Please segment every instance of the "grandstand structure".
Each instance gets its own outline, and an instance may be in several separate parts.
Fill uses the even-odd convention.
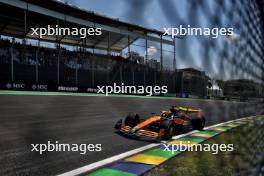
[[[147,28],[100,15],[94,12],[85,10],[79,8],[60,1],[50,0],[46,1],[38,0],[0,0],[0,33],[1,37],[0,44],[0,70],[1,88],[31,90],[49,90],[53,91],[62,90],[66,90],[86,92],[102,85],[111,85],[114,83],[137,86],[141,85],[145,86],[150,85],[167,85],[169,92],[175,93],[175,79],[176,65],[175,40],[168,37],[164,37],[162,31]],[[81,27],[102,28],[102,35],[98,36],[88,36],[84,39],[79,36],[66,35],[60,36],[57,35],[51,36],[46,35],[41,38],[37,36],[32,35],[32,28],[43,28],[49,25],[51,26],[83,28]],[[172,69],[166,70],[163,65],[164,59],[163,50],[164,44],[173,47]],[[148,57],[148,42],[156,42],[160,51],[158,61]],[[145,41],[144,56],[137,55],[137,53],[133,53],[130,47],[133,43],[139,39]],[[67,48],[68,46],[75,47],[74,51]],[[48,46],[53,45],[53,47],[47,47],[41,44],[44,43]],[[145,60],[149,60],[149,65]]]

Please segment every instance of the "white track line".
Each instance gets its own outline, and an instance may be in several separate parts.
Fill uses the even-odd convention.
[[[160,143],[150,144],[136,149],[123,153],[113,156],[97,162],[81,167],[65,173],[57,175],[60,176],[74,176],[82,174],[103,166],[114,162],[130,156],[137,153],[144,151],[151,148],[156,147],[161,144],[167,141],[162,141],[162,143]],[[203,129],[208,129],[214,127],[219,126],[224,124],[233,122],[249,118],[254,117],[256,116],[252,116],[250,117],[246,117],[238,119],[232,120],[225,122],[209,126]],[[187,133],[179,135],[172,137],[174,140],[179,138],[187,136],[193,133],[198,132],[197,130],[194,130]]]

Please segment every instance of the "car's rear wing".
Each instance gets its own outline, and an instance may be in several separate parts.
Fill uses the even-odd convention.
[[[187,107],[178,107],[178,111],[179,110],[187,112],[201,112],[201,110],[200,109],[196,109]]]

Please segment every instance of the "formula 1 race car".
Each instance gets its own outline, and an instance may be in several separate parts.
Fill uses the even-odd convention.
[[[156,139],[163,139],[167,140],[171,138],[176,134],[179,134],[186,130],[190,130],[192,129],[199,130],[203,130],[205,123],[205,118],[203,114],[202,110],[198,109],[188,108],[182,107],[172,106],[169,111],[161,111],[162,114],[149,117],[150,118],[143,119],[136,113],[129,113],[124,121],[121,118],[115,125],[115,129],[116,129],[123,134],[127,135],[131,137],[142,137]]]

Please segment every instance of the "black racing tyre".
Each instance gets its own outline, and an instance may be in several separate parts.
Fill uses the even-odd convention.
[[[173,121],[168,120],[164,120],[160,122],[160,128],[162,128],[166,131],[164,131],[164,136],[162,137],[166,140],[168,140],[172,138],[175,133],[175,128],[173,123],[171,122]]]
[[[174,130],[175,133],[173,133],[177,135],[183,133],[184,131],[184,126],[181,124],[175,124],[174,128],[175,132]]]
[[[199,118],[201,117],[195,117],[197,118],[193,118],[192,121],[192,125],[195,130],[201,130],[199,131],[203,130],[203,129],[205,125],[205,118],[203,117]]]
[[[125,125],[125,126],[129,126],[133,128],[134,127],[140,123],[140,118],[138,114],[134,113],[130,113],[130,115],[129,113],[125,119],[125,123],[124,121]]]

